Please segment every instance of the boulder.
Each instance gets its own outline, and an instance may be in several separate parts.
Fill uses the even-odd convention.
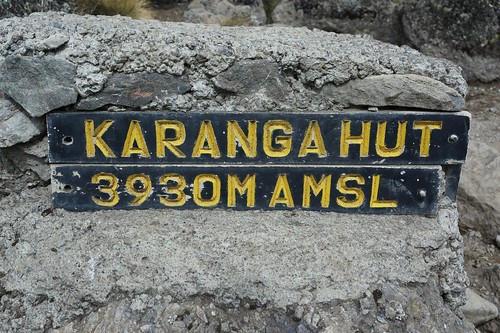
[[[467,320],[477,326],[485,323],[498,317],[498,309],[496,305],[490,302],[483,298],[471,289],[468,289],[469,298],[464,306],[459,307]]]
[[[498,190],[498,186],[500,179],[500,152],[492,146],[484,142],[471,140],[469,144],[469,150],[467,162],[464,166],[460,184],[459,201],[461,204],[461,216],[460,220],[463,227],[478,230],[492,242],[500,232],[500,193]]]
[[[403,38],[398,17],[400,6],[397,1],[385,0],[377,0],[373,1],[363,0],[345,1],[317,0],[308,1],[302,0],[281,0],[272,11],[272,22],[277,23],[295,26],[303,26],[341,33],[368,34],[379,40],[400,44]]]
[[[167,74],[149,73],[128,74],[118,73],[110,78],[102,91],[83,99],[78,103],[77,108],[84,110],[94,110],[102,107],[108,105],[132,107],[137,108],[148,104],[156,98],[161,98],[168,95],[181,95],[189,91],[191,87],[186,77]]]
[[[105,211],[76,213],[51,210],[50,188],[36,187],[0,199],[0,208],[9,207],[9,214],[0,214],[0,281],[6,293],[0,304],[0,328],[3,332],[32,331],[39,327],[64,328],[54,332],[92,332],[96,326],[141,328],[154,327],[169,331],[175,325],[182,329],[196,322],[203,328],[228,322],[239,327],[276,327],[276,331],[301,325],[313,331],[325,330],[345,332],[349,328],[395,332],[401,331],[474,332],[473,328],[459,319],[452,311],[464,302],[463,294],[467,281],[462,265],[460,236],[456,224],[456,209],[450,206],[441,210],[437,217],[411,216],[358,215],[299,211],[273,211],[267,212],[216,210]]]
[[[0,90],[21,105],[31,117],[39,117],[53,110],[76,102],[78,94],[74,87],[74,79],[76,72],[76,66],[67,60],[58,57],[50,56],[43,58],[24,57],[17,55],[8,55],[0,67]]]
[[[456,204],[441,196],[435,216],[346,214],[300,210],[244,211],[225,209],[108,210],[74,213],[52,208],[51,192],[37,163],[45,163],[44,140],[2,149],[0,157],[16,174],[0,186],[0,230],[0,331],[10,333],[24,331],[84,332],[121,330],[140,331],[248,331],[344,332],[350,330],[384,332],[413,331],[461,332],[472,333],[474,327],[458,318],[458,307],[464,304],[468,282],[465,272]],[[456,107],[468,91],[460,69],[447,61],[427,57],[410,48],[385,44],[365,36],[349,36],[303,28],[269,27],[228,27],[143,21],[120,17],[93,17],[50,13],[0,20],[4,76],[17,74],[20,80],[1,81],[12,97],[34,116],[35,101],[43,105],[43,113],[68,103],[67,111],[76,109],[78,93],[85,108],[138,109],[142,112],[218,112],[289,112],[297,115],[324,112],[350,112],[343,104],[322,92],[325,87],[342,87],[351,81],[368,82],[384,75],[417,86],[424,81],[453,100],[436,103],[442,109]],[[40,77],[40,88],[16,94],[32,77],[6,68],[17,61]],[[398,105],[427,99],[435,101],[437,92],[419,89],[395,96]],[[366,95],[355,103],[370,105],[376,96]],[[444,175],[436,165],[437,182],[444,187]],[[25,176],[40,172],[37,181],[28,182]],[[71,169],[71,177],[87,177],[82,174]],[[385,100],[393,95],[387,82]],[[51,46],[50,52],[40,49],[41,44]],[[28,103],[22,98],[38,93]],[[69,37],[49,39],[56,34]],[[103,167],[94,163],[97,173]],[[63,102],[58,97],[67,95]]]
[[[276,100],[282,100],[290,90],[287,83],[286,76],[281,73],[278,65],[267,60],[248,60],[237,63],[220,74],[213,79],[215,86],[220,89],[233,93],[243,95],[251,95],[261,91],[265,94],[269,94]]]
[[[386,0],[368,1],[364,0],[346,1],[316,0],[312,1],[294,0],[281,0],[272,12],[272,22],[296,26],[304,26],[342,33],[368,34],[380,40],[400,45],[409,45],[429,55],[447,58],[461,65],[468,79],[490,82],[500,79],[500,53],[499,30],[500,4],[499,0],[462,1],[444,0],[414,0],[396,1]]]
[[[262,0],[252,0],[248,1],[232,0],[194,0],[189,3],[187,10],[183,14],[183,22],[197,23],[218,24],[228,26],[253,25],[262,25],[266,23],[266,16]]]
[[[467,107],[471,112],[472,116],[468,157],[462,169],[458,197],[461,227],[465,229],[472,229],[480,232],[486,238],[488,243],[493,243],[500,231],[500,192],[497,187],[500,182],[500,132],[498,126],[500,122],[500,111],[498,107],[500,100],[498,85],[494,85],[489,88],[478,86],[472,88],[467,103]]]
[[[500,42],[499,38],[500,28],[500,0],[492,0],[463,1],[443,0],[438,1],[430,0],[409,0],[402,2],[402,13],[401,20],[405,38],[405,42],[425,53],[448,58],[457,62],[464,67],[468,79],[488,82],[500,79]],[[475,60],[471,62],[468,58],[472,56]]]
[[[411,74],[403,75],[383,75],[373,76],[358,80],[353,80],[341,86],[336,86],[332,84],[326,85],[322,88],[322,93],[341,104],[349,106],[371,106],[384,107],[389,106],[418,108],[434,110],[453,111],[458,111],[463,109],[465,105],[465,99],[454,90],[449,88],[441,82],[425,77]]]
[[[42,118],[31,118],[24,113],[19,107],[9,100],[4,98],[0,98],[0,148],[6,148],[20,143],[24,143],[41,134],[45,131],[45,124]]]

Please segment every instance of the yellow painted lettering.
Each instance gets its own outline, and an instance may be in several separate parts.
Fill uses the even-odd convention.
[[[361,134],[357,136],[351,135],[351,120],[344,120],[341,124],[340,152],[340,157],[348,157],[349,153],[349,148],[351,144],[356,144],[360,145],[360,157],[367,157],[369,154],[369,147],[370,137],[371,121],[363,121],[362,124]]]
[[[327,155],[326,150],[320,128],[318,122],[315,120],[310,121],[300,148],[299,152],[298,157],[304,157],[308,154],[316,154],[320,157],[326,157]]]
[[[284,204],[288,207],[294,207],[294,203],[292,195],[286,174],[280,174],[278,177],[273,193],[272,197],[269,204],[269,207],[275,207],[277,203]]]
[[[237,121],[229,120],[227,126],[227,157],[236,157],[236,147],[238,142],[247,157],[254,158],[257,156],[257,122],[252,120],[248,122],[248,135],[245,135],[243,131],[239,125]]]
[[[129,204],[131,206],[139,206],[151,195],[152,191],[152,183],[149,176],[142,174],[132,174],[127,178],[126,183],[126,188],[127,192],[135,197]],[[137,183],[139,183],[142,185],[137,186]]]
[[[237,176],[233,174],[228,175],[227,192],[227,207],[236,207],[236,191],[238,191],[241,196],[247,193],[247,198],[246,207],[255,207],[255,196],[256,178],[256,174],[247,175],[242,183]]]
[[[442,129],[442,121],[414,121],[413,129],[417,130],[421,130],[420,148],[419,155],[421,157],[428,157],[429,155],[431,132],[434,130],[438,130]]]
[[[376,141],[376,146],[375,144],[377,154],[382,157],[395,157],[399,156],[403,153],[405,146],[406,133],[407,123],[406,121],[399,121],[398,123],[397,138],[395,146],[392,148],[388,148],[386,144],[386,134],[387,122],[383,121],[378,123]]]
[[[192,157],[199,157],[203,154],[207,154],[216,159],[221,157],[220,151],[218,146],[213,127],[211,121],[206,120],[201,123],[199,133],[194,146],[192,154]]]
[[[184,143],[186,138],[186,132],[184,124],[182,122],[175,120],[155,120],[156,142],[156,153],[157,157],[166,157],[165,148],[167,149],[177,157],[181,158],[185,158],[187,156],[177,147]],[[167,130],[172,130],[176,133],[173,137],[167,138],[165,136]]]
[[[378,195],[380,186],[380,175],[373,175],[372,180],[372,186],[370,202],[370,207],[373,208],[394,208],[398,207],[398,203],[397,200],[382,200],[378,199]]]
[[[85,120],[85,126],[86,150],[87,157],[95,157],[95,147],[97,146],[101,151],[105,157],[112,158],[116,157],[114,153],[102,138],[105,132],[110,128],[113,123],[113,120],[105,120],[95,129],[94,120]]]
[[[263,131],[263,148],[266,155],[270,157],[285,157],[290,153],[292,144],[292,125],[288,122],[284,120],[269,120],[264,124]],[[278,130],[283,131],[284,135],[279,135],[274,138],[274,142],[278,147],[273,146],[273,133]]]
[[[217,206],[220,200],[221,192],[221,184],[220,180],[218,176],[213,174],[201,174],[196,176],[194,181],[193,188],[193,199],[196,204],[201,207],[212,207]],[[207,182],[212,184],[212,196],[209,198],[203,198],[202,193],[204,187]]]
[[[150,156],[139,121],[133,119],[130,123],[126,138],[124,144],[124,145],[121,157],[129,157],[133,154],[137,154],[141,157],[145,157],[149,158]]]
[[[109,197],[104,199],[100,196],[92,196],[93,202],[100,206],[108,207],[112,207],[116,205],[119,201],[119,196],[117,190],[118,184],[118,180],[116,176],[110,173],[102,173],[94,174],[91,180],[92,184],[98,184],[98,190]],[[101,185],[100,182],[107,182],[107,185]]]
[[[160,185],[165,185],[165,195],[160,195],[159,199],[162,204],[168,207],[178,207],[182,206],[186,203],[187,199],[186,195],[184,190],[186,186],[186,182],[185,178],[178,174],[170,173],[172,174],[165,174],[160,177],[159,182]],[[168,184],[172,182],[177,183],[174,185]],[[175,194],[174,198],[170,197]]]
[[[313,175],[304,175],[303,190],[303,195],[302,206],[309,209],[310,205],[311,189],[314,196],[318,196],[320,192],[322,192],[321,203],[321,208],[328,208],[330,204],[331,182],[331,175],[323,175],[318,183]]]
[[[363,203],[365,197],[364,193],[362,189],[357,187],[348,187],[346,182],[355,182],[359,185],[365,185],[365,180],[363,176],[358,174],[342,174],[339,178],[337,184],[337,188],[340,193],[350,195],[354,195],[354,198],[349,200],[344,196],[337,197],[336,201],[339,206],[345,208],[356,208],[360,207]]]

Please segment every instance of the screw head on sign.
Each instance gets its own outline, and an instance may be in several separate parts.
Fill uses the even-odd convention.
[[[458,137],[456,134],[453,134],[449,136],[448,141],[449,143],[453,143],[457,142],[459,138]]]

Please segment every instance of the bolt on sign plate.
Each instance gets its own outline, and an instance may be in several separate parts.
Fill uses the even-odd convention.
[[[256,209],[295,209],[384,214],[435,214],[440,192],[457,184],[447,184],[441,165],[448,169],[464,162],[467,150],[469,122],[469,113],[391,112],[358,112],[329,114],[225,113],[112,112],[63,112],[48,115],[49,160],[52,165],[54,206],[71,210],[170,208],[183,209],[199,208]],[[459,177],[448,177],[456,183]]]

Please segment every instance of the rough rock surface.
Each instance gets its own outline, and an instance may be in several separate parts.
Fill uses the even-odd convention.
[[[183,22],[195,23],[218,24],[229,26],[244,25],[251,25],[256,26],[266,24],[266,15],[262,0],[194,0],[189,3],[187,10],[183,13]]]
[[[23,113],[15,104],[8,100],[0,97],[0,148],[4,148],[12,146],[19,143],[24,143],[41,134],[45,131],[45,125],[43,120],[38,118],[31,118]]]
[[[496,170],[489,167],[495,155],[484,154],[484,159],[475,160],[481,155],[473,154],[475,150],[474,145],[481,143],[488,146],[490,152],[494,149],[500,152],[500,120],[497,108],[500,103],[500,83],[487,85],[477,84],[470,87],[470,92],[466,102],[466,106],[473,116],[471,124],[470,138],[472,146],[469,152],[469,157],[465,165],[461,176],[458,201],[458,207],[460,215],[459,224],[464,240],[464,250],[466,269],[472,288],[482,297],[499,307],[500,303],[500,245],[494,243],[499,234],[496,234],[500,220],[500,215],[498,211],[499,201],[493,201],[494,195],[500,191],[500,182],[495,174]],[[496,333],[500,331],[500,321],[498,318],[478,327],[481,333]]]
[[[471,123],[470,138],[468,158],[462,172],[459,195],[460,223],[463,228],[477,230],[492,243],[500,232],[500,193],[499,189],[500,177],[500,87],[498,84],[490,87],[488,92],[482,87],[476,87],[472,90],[468,107],[472,111],[473,119]],[[483,99],[482,96],[487,96],[489,100]]]
[[[471,287],[484,299],[492,303],[498,308],[500,305],[500,252],[499,248],[489,242],[488,238],[482,236],[480,232],[470,229],[463,235],[466,269],[467,273],[470,279]],[[479,332],[490,333],[497,333],[500,329],[500,322],[498,318],[478,326]]]
[[[277,27],[233,28],[166,23],[151,21],[136,21],[126,18],[84,17],[52,13],[47,15],[35,14],[23,19],[17,18],[0,21],[0,41],[4,46],[0,55],[14,59],[25,59],[31,52],[36,57],[30,62],[53,61],[48,59],[71,62],[76,66],[75,84],[82,98],[101,91],[113,73],[164,73],[187,78],[191,87],[190,91],[184,93],[155,95],[151,103],[144,105],[144,109],[168,109],[174,111],[268,111],[288,111],[307,110],[311,112],[340,109],[334,101],[321,95],[317,90],[327,83],[342,85],[350,80],[385,74],[416,74],[434,79],[457,91],[461,96],[465,96],[467,87],[458,67],[447,61],[423,56],[410,48],[388,45],[366,37],[356,37],[306,29]],[[264,99],[260,90],[249,94],[236,95],[220,89],[216,85],[224,75],[228,76],[247,61],[256,59],[265,60],[270,63],[285,95],[271,93]],[[68,42],[57,52],[57,56],[45,56],[45,52],[35,48],[54,34],[64,34],[70,37]],[[72,95],[59,92],[55,98],[47,98],[52,95],[39,96],[41,100],[55,100]]]
[[[255,330],[305,332],[362,330],[401,332],[408,331],[473,332],[473,328],[459,317],[468,283],[463,267],[462,241],[457,224],[456,205],[443,199],[437,216],[359,216],[301,211],[239,212],[221,210],[100,212],[72,213],[52,209],[44,171],[31,166],[45,159],[44,140],[2,149],[0,159],[0,195],[0,331],[10,332],[81,331],[121,329],[127,324],[135,331],[169,330],[198,326],[192,331],[230,331],[234,325]],[[248,29],[138,21],[125,18],[84,17],[52,13],[0,21],[0,62],[14,57],[32,62],[59,59],[74,65],[70,87],[76,86],[80,102],[102,100],[97,107],[134,108],[142,102],[141,109],[179,111],[296,111],[321,112],[341,109],[343,105],[320,93],[325,85],[339,85],[380,75],[413,74],[434,80],[463,97],[468,88],[458,68],[449,62],[423,56],[410,48],[387,45],[365,37],[342,36],[326,32],[277,27]],[[120,85],[137,100],[112,99],[113,89]],[[143,90],[126,90],[153,77]],[[236,82],[235,77],[243,74],[252,76]],[[39,173],[36,183],[30,178],[33,171]],[[406,96],[397,101],[404,106]]]
[[[351,215],[302,212],[268,212],[265,219],[254,212],[207,211],[203,210],[185,211],[166,210],[148,212],[145,220],[145,211],[74,213],[51,209],[49,188],[39,187],[30,190],[26,187],[20,194],[13,193],[0,200],[0,270],[2,295],[0,325],[2,332],[36,331],[60,327],[85,316],[114,302],[144,294],[169,297],[180,302],[206,296],[224,309],[238,307],[248,302],[255,307],[283,310],[298,307],[332,307],[340,322],[335,324],[335,317],[322,316],[327,326],[341,328],[364,316],[368,322],[382,324],[380,332],[392,326],[420,325],[427,331],[436,330],[444,332],[443,325],[454,325],[464,332],[473,332],[450,311],[464,303],[464,292],[467,282],[462,266],[461,240],[456,223],[457,213],[453,206],[443,207],[437,217],[365,215],[353,219]],[[364,303],[361,311],[356,304],[339,308],[338,303],[354,301]],[[447,313],[438,324],[433,319],[437,313]],[[411,291],[405,294],[406,284]]]
[[[466,304],[460,307],[465,317],[469,321],[475,325],[480,325],[492,320],[498,317],[498,310],[496,306],[492,303],[479,296],[477,293],[470,289],[469,288],[468,293],[469,298]]]
[[[362,105],[375,106],[399,106],[404,107],[452,111],[456,111],[463,110],[465,106],[465,100],[457,92],[438,81],[425,77],[411,74],[405,75],[393,74],[395,75],[385,75],[373,76],[363,79],[350,81],[343,85],[339,86],[328,84],[323,87],[322,93],[341,104],[349,106],[358,106]]]
[[[39,117],[53,110],[76,102],[77,98],[77,93],[74,87],[74,79],[76,66],[70,62],[62,58],[50,56],[39,59],[31,57],[25,57],[18,55],[10,55],[5,58],[0,68],[0,90],[10,97],[23,107],[32,117]]]
[[[286,76],[281,73],[278,65],[267,60],[250,60],[240,62],[232,66],[227,70],[216,76],[213,80],[216,87],[225,91],[241,95],[251,95],[259,92],[278,101],[283,100],[290,90],[287,84]]]
[[[458,62],[465,68],[468,79],[478,79],[482,81],[489,82],[500,79],[500,0],[492,0],[458,1],[450,0],[404,0],[402,4],[402,23],[406,42],[427,54],[446,57]],[[467,60],[471,57],[475,57],[473,62]]]
[[[318,0],[281,0],[272,13],[273,22],[295,26],[304,26],[342,33],[363,33],[372,35],[374,38],[389,42],[396,43],[402,39],[397,15],[399,8],[397,1],[385,0],[377,0],[373,1],[363,0],[344,0],[340,1]]]
[[[135,74],[129,74],[117,73],[110,78],[103,90],[92,96],[83,99],[78,103],[77,108],[84,110],[94,110],[107,105],[133,107],[137,108],[152,102],[155,97],[161,98],[165,96],[183,94],[191,90],[190,82],[184,77],[180,77],[169,74],[147,73]]]
[[[443,322],[442,326],[436,328],[433,332],[473,332],[471,326],[462,324],[450,310],[444,307],[438,293],[437,283],[432,279],[425,288],[397,287],[385,282],[379,282],[366,291],[362,299],[342,302],[334,305],[313,305],[301,304],[283,309],[273,309],[250,300],[243,302],[240,307],[216,306],[210,298],[193,298],[181,303],[168,296],[145,294],[129,296],[113,302],[92,312],[87,316],[59,329],[49,330],[50,333],[103,332],[221,332],[226,333],[238,331],[247,332],[281,332],[302,333],[325,332],[351,332],[357,331],[384,332],[427,332],[431,330],[431,321]]]
[[[368,34],[380,40],[400,45],[404,44],[411,45],[425,54],[447,58],[456,62],[462,66],[468,79],[489,82],[500,79],[500,0],[461,1],[447,0],[406,0],[402,1],[382,0],[371,1],[363,0],[344,0],[340,1],[320,0],[307,1],[303,0],[282,0],[272,12],[273,22],[296,26],[305,26],[343,33],[361,33]]]

